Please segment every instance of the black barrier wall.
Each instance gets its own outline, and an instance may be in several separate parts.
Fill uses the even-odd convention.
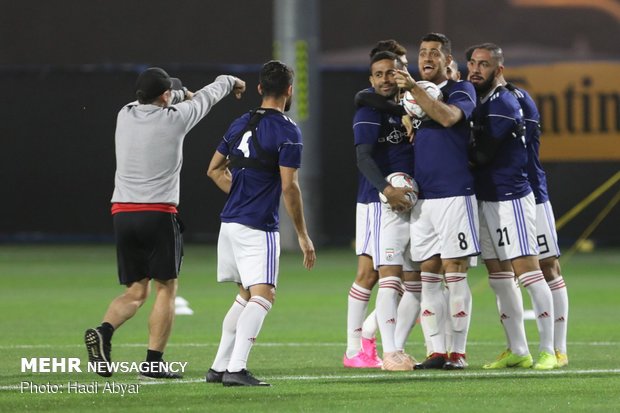
[[[132,100],[133,86],[139,67],[118,67],[110,70],[87,71],[69,68],[42,70],[0,72],[4,87],[4,98],[0,104],[2,147],[0,154],[0,174],[4,185],[3,200],[0,204],[0,241],[65,241],[74,242],[111,240],[110,200],[114,179],[114,134],[116,114],[122,106]],[[365,70],[334,71],[324,70],[322,74],[322,90],[320,135],[304,138],[321,140],[323,172],[322,180],[324,209],[319,213],[323,233],[311,235],[326,245],[349,245],[354,238],[357,174],[352,143],[353,95],[368,84]],[[243,72],[235,72],[236,67],[217,69],[166,67],[172,75],[180,77],[190,89],[197,89],[222,73],[235,74],[248,82],[248,91],[241,102],[229,97],[220,102],[195,129],[189,133],[185,142],[180,211],[187,228],[186,237],[188,241],[215,242],[219,226],[219,212],[226,198],[206,176],[207,163],[231,120],[260,103],[256,88],[258,67],[245,67]],[[545,163],[556,220],[620,169],[618,162],[579,163]],[[575,240],[611,199],[616,190],[611,189],[594,202],[560,231],[560,242],[565,245]],[[591,236],[599,243],[620,245],[620,214],[616,211],[608,215]]]

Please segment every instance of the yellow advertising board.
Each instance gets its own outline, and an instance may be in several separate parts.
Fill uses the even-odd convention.
[[[620,160],[620,63],[607,62],[571,63],[509,67],[505,68],[505,78],[528,91],[538,106],[541,116],[542,133],[540,154],[542,161],[577,161]]]

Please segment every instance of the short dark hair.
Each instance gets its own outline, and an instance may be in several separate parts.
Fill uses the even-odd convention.
[[[425,35],[421,38],[421,42],[426,42],[433,41],[441,43],[442,47],[442,52],[447,55],[451,55],[451,42],[447,36],[441,33],[432,32],[434,33],[429,33]]]
[[[372,65],[378,61],[383,60],[395,60],[396,62],[400,62],[400,60],[397,55],[389,51],[380,51],[371,57],[370,66],[371,67],[373,66]]]
[[[399,43],[393,39],[388,39],[386,40],[382,40],[377,43],[374,48],[370,51],[369,55],[371,59],[376,54],[383,51],[388,51],[393,53],[399,56],[404,56],[407,52],[406,48]]]
[[[488,42],[469,47],[466,52],[466,59],[468,63],[475,49],[483,49],[488,50],[491,54],[493,59],[500,65],[504,65],[504,57],[503,50],[498,45],[493,43]]]
[[[289,87],[293,83],[294,75],[293,69],[280,61],[276,60],[271,60],[263,65],[259,75],[259,82],[263,95],[277,97],[285,95]]]

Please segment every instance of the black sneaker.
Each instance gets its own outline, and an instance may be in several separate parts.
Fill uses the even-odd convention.
[[[461,353],[451,353],[448,359],[442,368],[445,370],[462,370],[469,366],[466,360],[466,355]]]
[[[220,372],[216,371],[211,368],[210,368],[207,373],[206,378],[206,382],[209,383],[222,383],[224,372]]]
[[[140,365],[140,373],[138,377],[140,379],[181,379],[184,377],[177,373],[172,372],[168,371],[166,367],[166,363],[162,360],[157,362],[142,362]]]
[[[414,370],[421,369],[442,369],[446,362],[447,355],[442,353],[433,353],[422,362],[414,365]]]
[[[227,370],[223,373],[222,382],[223,386],[272,386],[268,383],[264,382],[257,379],[246,369],[242,369],[241,371],[232,373]]]
[[[88,354],[89,363],[94,363],[95,371],[97,374],[103,377],[111,377],[113,373],[110,368],[111,356],[110,357],[111,349],[111,342],[104,340],[100,332],[96,329],[87,329],[85,333],[84,340]]]

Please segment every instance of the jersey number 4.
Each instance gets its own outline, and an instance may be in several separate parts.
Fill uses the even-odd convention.
[[[244,157],[249,158],[250,156],[249,143],[249,139],[250,139],[252,135],[252,131],[246,131],[240,140],[240,142],[237,148],[239,150],[243,153]]]

